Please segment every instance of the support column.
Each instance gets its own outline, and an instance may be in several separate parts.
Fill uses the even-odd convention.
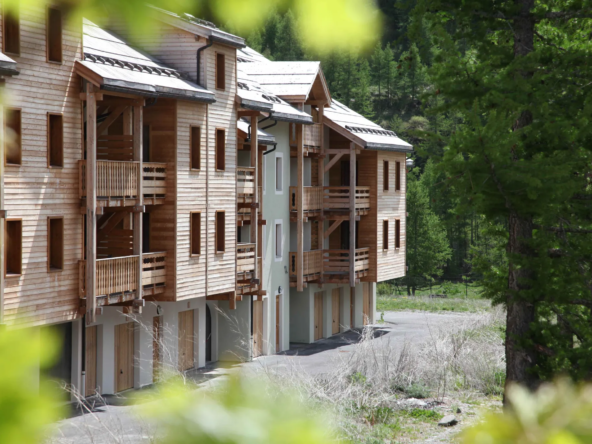
[[[133,160],[138,163],[137,190],[137,204],[134,209],[133,222],[133,254],[138,256],[137,285],[137,292],[136,299],[140,300],[143,296],[142,291],[143,286],[142,283],[143,258],[142,259],[143,221],[144,204],[143,197],[143,104],[136,104],[133,108]]]
[[[323,237],[324,229],[324,177],[325,173],[324,169],[325,165],[324,158],[325,160],[324,145],[324,104],[317,107],[318,121],[321,125],[320,154],[318,165],[318,174],[319,182],[318,184],[321,188],[321,194],[323,197],[320,210],[319,225],[319,249],[324,250],[324,235]],[[321,282],[323,278],[323,261],[321,261]]]
[[[355,226],[356,222],[355,218],[356,208],[355,210],[356,174],[356,152],[354,143],[350,143],[350,206],[349,229],[349,253],[350,261],[349,265],[350,283],[350,287],[354,287],[356,279],[355,278]]]
[[[96,322],[96,259],[97,237],[96,217],[97,203],[97,198],[96,161],[97,157],[96,142],[97,138],[96,115],[96,99],[94,87],[91,83],[86,82],[86,124],[87,128],[86,147],[86,225],[87,234],[86,255],[86,321],[87,325]]]
[[[258,120],[258,116],[254,115],[251,118],[251,167],[255,167],[254,182],[254,198],[252,199],[251,212],[250,219],[251,217],[250,230],[250,242],[255,244],[255,254],[254,274],[255,278],[260,278],[262,282],[262,276],[259,276],[258,263],[258,254],[257,256],[258,248],[258,216],[257,205],[253,205],[254,202],[260,205],[258,197]]]
[[[304,155],[303,142],[303,128],[302,124],[296,124],[297,152],[297,248],[296,263],[297,285],[297,291],[303,291],[303,181],[303,159]]]
[[[4,284],[5,278],[4,274],[5,264],[4,246],[5,240],[5,223],[6,215],[4,205],[4,185],[5,143],[4,107],[0,106],[0,327],[4,322]]]

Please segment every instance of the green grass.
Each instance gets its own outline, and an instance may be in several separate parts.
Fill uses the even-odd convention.
[[[481,299],[439,298],[431,298],[423,296],[377,296],[377,312],[388,311],[417,311],[440,312],[462,312],[471,313],[484,311],[490,308],[491,304],[489,300]]]
[[[460,283],[445,282],[440,284],[435,284],[431,287],[420,288],[416,289],[415,296],[428,296],[431,294],[447,294],[448,298],[475,299],[481,299],[482,287],[477,285],[471,284],[467,285]],[[407,296],[407,287],[397,286],[389,282],[384,282],[377,285],[377,291],[379,295],[386,296]]]

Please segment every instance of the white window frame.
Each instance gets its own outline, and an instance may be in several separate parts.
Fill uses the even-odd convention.
[[[274,168],[274,186],[276,195],[283,195],[284,191],[284,170],[283,153],[276,153],[275,157]],[[278,184],[278,179],[277,174],[278,170],[277,165],[278,163],[278,159],[280,159],[281,171],[280,183],[281,187],[279,190],[277,186]]]
[[[274,229],[273,233],[274,239],[274,262],[279,262],[283,261],[284,245],[284,240],[283,219],[278,219],[274,221]],[[279,256],[277,255],[278,251],[277,238],[277,227],[280,226],[280,251],[281,255]]]

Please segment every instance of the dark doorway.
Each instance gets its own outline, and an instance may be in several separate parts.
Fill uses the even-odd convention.
[[[42,341],[53,340],[59,345],[59,352],[53,363],[48,367],[42,369],[42,377],[55,381],[60,387],[68,386],[71,384],[72,354],[72,322],[45,327],[40,328],[40,336]],[[69,393],[64,389],[63,394],[64,400],[69,400]]]
[[[206,303],[206,362],[212,362],[212,327],[211,312],[209,308]]]
[[[142,138],[143,146],[143,152],[142,154],[143,158],[143,162],[150,162],[150,153],[151,149],[150,144],[150,126],[148,125],[144,125],[143,128],[143,140]]]

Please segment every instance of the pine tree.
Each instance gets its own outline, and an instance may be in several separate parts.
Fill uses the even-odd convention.
[[[380,116],[382,113],[382,87],[385,80],[385,72],[386,70],[384,53],[380,43],[377,43],[374,52],[371,57],[370,61],[372,68],[371,75],[371,79],[374,85],[376,85],[378,90],[377,103],[377,114]]]
[[[371,94],[370,89],[371,80],[370,75],[370,67],[367,60],[363,60],[359,66],[356,78],[356,87],[353,93],[354,97],[353,109],[368,119],[372,119],[374,114]]]
[[[489,222],[502,220],[506,228],[507,268],[498,271],[499,279],[485,282],[488,294],[507,307],[506,338],[506,382],[521,382],[532,389],[555,372],[565,372],[579,378],[590,377],[592,342],[591,314],[592,298],[592,193],[590,179],[592,129],[588,87],[592,82],[592,55],[589,38],[592,27],[588,18],[592,11],[589,5],[564,1],[504,0],[493,3],[488,0],[475,0],[469,9],[461,0],[443,1],[421,0],[415,10],[416,26],[422,19],[430,24],[429,33],[439,46],[431,74],[434,84],[432,94],[442,94],[442,104],[434,112],[460,113],[464,121],[449,138],[438,162],[447,179],[446,185],[454,188],[459,198],[458,209],[485,215]]]
[[[302,60],[303,56],[303,52],[299,37],[296,31],[296,25],[294,16],[290,9],[288,10],[281,19],[278,24],[275,45],[275,52],[276,60],[289,61],[293,61]]]

